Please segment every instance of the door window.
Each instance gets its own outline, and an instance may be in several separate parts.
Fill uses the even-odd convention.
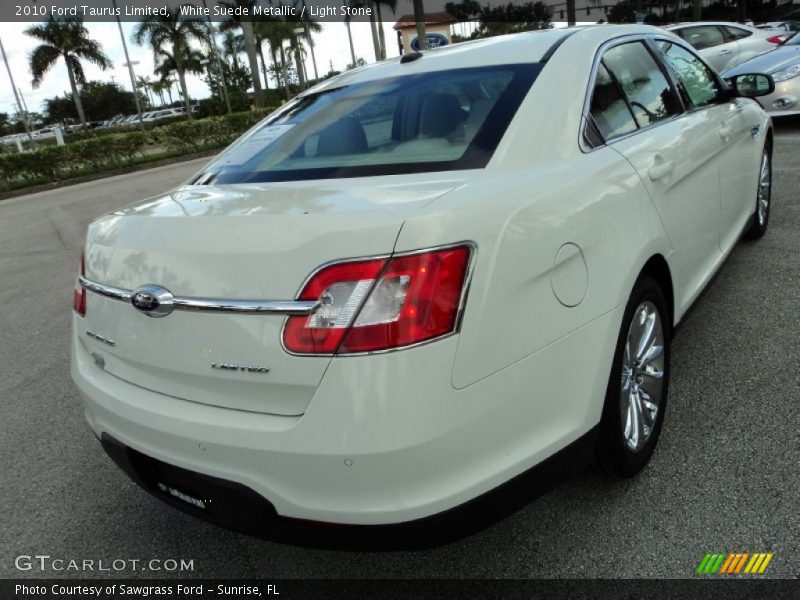
[[[679,35],[696,49],[700,50],[724,44],[725,40],[721,31],[715,26],[698,26],[694,27],[688,27],[677,31]]]
[[[620,86],[613,78],[604,65],[600,64],[597,73],[590,108],[590,115],[594,125],[606,141],[637,129],[637,124],[623,95]]]
[[[738,27],[730,26],[723,26],[723,29],[728,40],[729,41],[734,41],[746,38],[752,35],[752,32]]]
[[[721,91],[715,78],[707,66],[696,56],[682,47],[671,42],[661,41],[657,43],[666,60],[673,68],[677,75],[681,89],[690,105],[694,108],[710,105],[718,101]]]
[[[679,100],[650,51],[640,42],[631,42],[614,47],[607,51],[603,58],[603,64],[619,83],[633,112],[638,125],[644,127],[658,122],[680,113],[682,108]]]

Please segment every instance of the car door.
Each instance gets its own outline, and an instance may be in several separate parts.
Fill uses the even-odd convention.
[[[680,312],[684,309],[697,294],[722,256],[719,245],[720,195],[718,165],[720,116],[715,111],[700,111],[684,112],[684,105],[664,65],[660,63],[655,50],[644,40],[623,42],[605,49],[596,81],[601,82],[601,75],[609,77],[612,83],[604,86],[603,96],[611,97],[615,92],[622,98],[622,102],[615,102],[613,112],[602,107],[611,104],[606,100],[598,104],[593,99],[589,116],[607,144],[628,159],[639,174],[661,218],[674,249],[670,260]]]
[[[748,148],[752,143],[752,127],[748,127],[745,111],[747,100],[727,97],[718,78],[695,53],[671,40],[657,38],[656,45],[677,79],[679,89],[691,113],[705,113],[714,121],[719,122],[717,143],[721,146],[718,156],[720,183],[720,218],[719,241],[721,250],[726,253],[738,239],[743,223],[753,206],[753,196],[750,192],[755,185],[756,177],[754,173],[753,154]]]
[[[761,33],[757,33],[745,28],[733,25],[722,25],[723,32],[727,40],[738,42],[739,50],[738,56],[735,61],[731,61],[727,66],[732,67],[761,54],[774,48],[774,44],[767,41],[767,37],[775,37]]]
[[[720,27],[713,25],[699,25],[682,28],[676,31],[680,36],[699,52],[706,62],[720,72],[733,65],[738,63],[739,57],[739,43],[736,39],[727,38]]]

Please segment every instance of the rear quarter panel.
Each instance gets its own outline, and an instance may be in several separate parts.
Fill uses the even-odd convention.
[[[670,255],[670,247],[660,222],[639,177],[627,161],[609,147],[585,153],[534,170],[487,174],[435,202],[424,214],[408,220],[398,238],[398,251],[464,240],[477,243],[476,264],[463,319],[452,379],[453,387],[462,389],[539,351],[626,302],[641,267],[654,254]],[[583,297],[576,306],[566,307],[554,294],[554,279],[565,272],[575,286],[585,286]],[[581,254],[570,261],[585,261],[585,270],[574,264],[555,268],[556,255],[566,242],[579,246]],[[596,349],[600,367],[607,370],[615,345],[611,342]],[[598,365],[565,365],[565,373],[594,367]]]

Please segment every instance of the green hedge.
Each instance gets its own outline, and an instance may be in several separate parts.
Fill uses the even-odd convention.
[[[126,133],[113,133],[75,136],[71,142],[63,146],[46,146],[21,153],[15,151],[0,153],[0,178],[6,189],[15,189],[38,183],[57,181],[84,174],[103,172],[134,164],[145,157],[148,149],[154,152],[164,147],[178,154],[183,154],[226,146],[275,109],[269,108],[202,119],[183,119],[143,132],[137,129]]]

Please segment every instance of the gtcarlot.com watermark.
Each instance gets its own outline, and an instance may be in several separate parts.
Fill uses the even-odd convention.
[[[127,558],[97,559],[56,557],[49,555],[38,554],[34,555],[18,555],[14,561],[15,568],[20,571],[46,572],[55,574],[63,572],[98,573],[105,573],[140,572],[144,571],[155,572],[177,573],[194,571],[194,559],[153,558],[149,559]]]

